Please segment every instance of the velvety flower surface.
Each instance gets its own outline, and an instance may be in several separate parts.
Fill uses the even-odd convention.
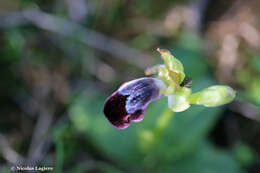
[[[145,111],[147,107],[150,102],[157,99],[161,97],[160,88],[163,88],[164,86],[163,82],[155,78],[151,78],[145,77],[147,78],[142,78],[130,81],[125,83],[106,100],[105,102],[103,111],[106,117],[112,125],[118,128],[123,129],[129,126],[131,121],[136,122],[143,120]]]

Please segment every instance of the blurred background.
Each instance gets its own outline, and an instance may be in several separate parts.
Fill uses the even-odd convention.
[[[14,165],[33,166],[50,166],[55,169],[51,172],[80,173],[131,173],[135,172],[172,173],[260,173],[260,167],[260,23],[260,1],[256,0],[245,1],[241,0],[163,0],[159,1],[117,0],[0,0],[0,7],[0,126],[0,172],[6,173],[11,172],[10,167]],[[117,130],[109,124],[102,112],[104,100],[124,82],[144,76],[144,71],[147,67],[163,62],[156,51],[157,47],[168,49],[183,62],[186,75],[193,78],[193,92],[214,84],[230,85],[237,90],[237,98],[230,104],[215,108],[207,108],[200,106],[193,106],[187,111],[174,114],[168,109],[166,98],[149,104],[144,121],[137,123],[132,123],[130,127],[124,130]]]

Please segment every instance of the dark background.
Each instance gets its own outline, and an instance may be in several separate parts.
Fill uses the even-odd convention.
[[[165,173],[260,173],[260,107],[260,18],[259,14],[260,4],[259,0],[197,0],[193,1],[165,0],[157,1],[125,0],[0,0],[0,7],[0,172],[9,172],[12,165],[33,166],[50,166],[54,168],[53,172],[84,173],[144,172]],[[200,106],[193,106],[187,111],[173,114],[167,107],[166,97],[149,105],[144,121],[137,123],[132,123],[130,127],[124,130],[117,130],[109,124],[102,112],[104,100],[124,82],[144,76],[144,71],[147,67],[163,62],[156,51],[157,47],[168,49],[183,62],[186,75],[193,78],[193,92],[215,84],[229,85],[237,91],[237,98],[230,104],[215,108],[207,108]]]

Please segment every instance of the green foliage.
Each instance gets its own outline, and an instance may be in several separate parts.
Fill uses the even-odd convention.
[[[260,56],[258,52],[256,52],[252,51],[247,54],[247,61],[248,61],[246,65],[236,73],[236,77],[238,82],[244,89],[245,90],[240,93],[243,95],[243,99],[247,99],[258,105],[260,105],[260,78],[259,80],[260,74],[260,62],[259,58]]]
[[[253,163],[255,156],[255,154],[251,148],[247,145],[243,143],[238,143],[234,148],[233,150],[235,158],[242,164],[240,165],[246,166],[251,165]]]
[[[11,173],[11,171],[9,167],[1,166],[0,167],[0,172],[3,173]]]
[[[72,169],[67,172],[70,173],[75,173],[90,172],[107,173],[120,173],[122,172],[118,169],[104,162],[98,161],[88,161],[84,162],[81,162],[75,165]]]
[[[206,143],[202,143],[198,151],[189,157],[187,157],[173,165],[171,165],[160,171],[160,172],[165,173],[177,172],[186,173],[194,173],[198,172],[198,173],[202,172],[213,173],[241,173],[243,172],[235,162],[230,155],[222,151],[217,150],[213,147]]]

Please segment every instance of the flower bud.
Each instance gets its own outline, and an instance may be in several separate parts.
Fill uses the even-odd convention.
[[[219,106],[231,102],[235,97],[236,93],[231,87],[222,85],[216,85],[208,88],[202,90],[202,91],[192,94],[189,99],[191,104],[196,104],[203,105],[209,107]]]

